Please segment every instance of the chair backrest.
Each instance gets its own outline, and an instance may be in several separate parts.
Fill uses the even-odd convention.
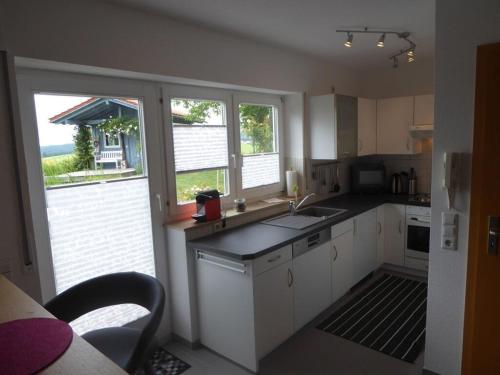
[[[163,287],[158,280],[148,275],[135,272],[124,272],[105,275],[85,281],[70,288],[58,295],[46,304],[45,308],[59,319],[68,323],[85,314],[100,308],[115,305],[129,303],[140,305],[150,311],[149,318],[143,329],[135,351],[129,363],[139,363],[154,335],[161,321],[165,300],[165,295]]]

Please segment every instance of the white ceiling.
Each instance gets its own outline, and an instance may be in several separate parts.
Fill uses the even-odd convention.
[[[344,65],[363,70],[392,66],[387,56],[408,45],[394,36],[387,36],[384,49],[375,47],[378,35],[355,35],[352,49],[343,46],[346,35],[334,32],[339,28],[361,28],[365,26],[372,28],[412,32],[410,37],[417,45],[417,64],[419,59],[430,59],[434,57],[434,22],[435,4],[434,0],[243,0],[108,0],[116,3],[159,13],[163,13],[175,18],[204,25],[219,30],[233,33],[261,41],[293,49],[304,53],[323,57]]]

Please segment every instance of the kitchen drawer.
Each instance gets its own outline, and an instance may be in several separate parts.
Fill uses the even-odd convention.
[[[408,257],[405,257],[405,265],[406,267],[425,271],[428,271],[428,261],[426,260]]]
[[[258,258],[253,261],[253,273],[254,277],[257,275],[286,262],[292,259],[292,246],[291,244],[284,247],[264,255]]]
[[[338,236],[351,230],[353,230],[353,219],[349,219],[337,224],[335,224],[332,228],[332,238],[338,237]]]

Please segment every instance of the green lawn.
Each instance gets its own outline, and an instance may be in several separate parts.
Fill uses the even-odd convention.
[[[178,202],[188,202],[194,200],[195,196],[198,191],[213,189],[217,189],[220,193],[224,193],[225,189],[225,170],[213,170],[209,171],[178,174],[176,177],[177,197]]]

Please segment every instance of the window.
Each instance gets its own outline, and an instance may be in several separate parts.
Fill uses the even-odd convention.
[[[278,149],[277,134],[277,110],[275,106],[269,105],[262,105],[246,103],[241,103],[238,107],[239,119],[240,147],[242,158],[242,190],[275,184],[280,182],[280,161]]]
[[[120,138],[118,134],[119,133],[113,132],[115,133],[104,133],[105,141],[105,146],[110,148],[113,147],[117,148],[120,147]]]
[[[228,176],[228,147],[226,106],[224,102],[213,100],[205,100],[175,97],[170,100],[175,164],[176,196],[177,203],[181,205],[193,202],[198,191],[216,189],[223,195],[229,195]]]
[[[169,176],[176,177],[169,179],[170,200],[176,204],[171,205],[173,215],[186,213],[193,210],[192,206],[198,191],[216,189],[221,193],[223,206],[230,207],[235,197],[255,198],[272,195],[283,190],[283,156],[280,152],[280,129],[281,101],[279,97],[270,95],[246,94],[214,89],[178,86],[164,86],[164,95],[169,97],[166,110],[169,118],[167,137],[170,159],[170,169]]]

